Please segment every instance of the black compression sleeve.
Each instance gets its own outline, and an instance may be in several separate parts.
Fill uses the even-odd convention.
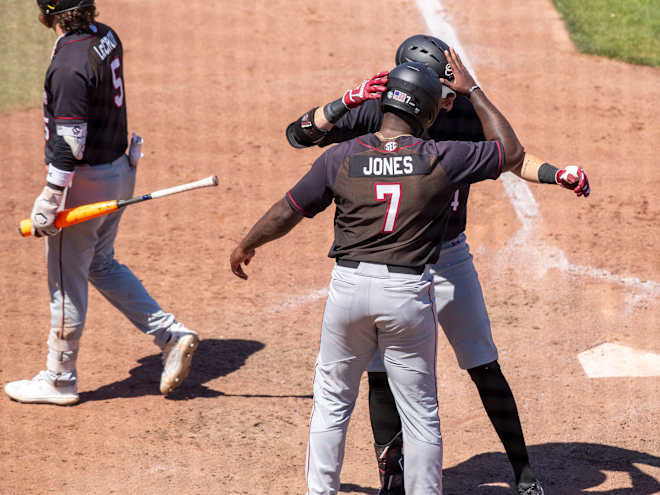
[[[312,146],[318,143],[327,133],[327,131],[322,130],[317,127],[314,122],[314,116],[317,106],[301,116],[299,119],[292,123],[287,127],[286,134],[288,140],[291,146],[295,148],[304,148]]]
[[[555,176],[556,178],[556,172],[560,169],[548,163],[543,163],[538,170],[538,179],[540,183],[556,184]]]
[[[388,382],[386,372],[368,372],[369,392],[369,407],[372,430],[376,444],[383,445],[391,441],[401,430],[401,421],[397,410],[395,401]]]
[[[325,105],[323,109],[324,115],[327,121],[333,124],[337,122],[337,121],[350,110],[344,105],[342,97]]]

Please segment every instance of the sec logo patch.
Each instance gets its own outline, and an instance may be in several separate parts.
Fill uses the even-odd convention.
[[[390,141],[386,143],[385,143],[384,147],[385,151],[389,152],[393,152],[397,150],[398,149],[398,145],[396,141]]]

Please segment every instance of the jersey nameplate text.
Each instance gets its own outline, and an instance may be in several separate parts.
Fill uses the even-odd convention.
[[[418,175],[425,175],[431,173],[431,164],[427,157],[420,155],[394,155],[382,156],[354,155],[349,158],[349,177],[392,177]]]
[[[102,61],[116,48],[118,44],[114,36],[112,31],[110,31],[102,38],[101,38],[97,46],[93,46],[94,50],[98,56]]]

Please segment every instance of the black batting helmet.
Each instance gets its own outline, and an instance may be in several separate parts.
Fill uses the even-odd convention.
[[[44,15],[58,14],[59,13],[72,10],[82,7],[93,6],[95,0],[37,0],[38,7]]]
[[[388,76],[387,90],[383,94],[381,98],[381,107],[383,111],[392,110],[407,121],[414,127],[413,131],[418,132],[432,124],[439,113],[441,100],[444,96],[443,86],[437,73],[427,64],[420,62],[404,62],[393,69]]]
[[[396,53],[395,60],[397,65],[407,62],[422,62],[430,66],[439,76],[449,80],[454,80],[453,72],[444,54],[444,50],[449,50],[449,46],[441,40],[432,36],[419,34],[406,39],[398,48]]]

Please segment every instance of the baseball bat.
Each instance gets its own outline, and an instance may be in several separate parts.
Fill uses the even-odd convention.
[[[215,186],[219,185],[217,176],[210,176],[200,180],[156,191],[151,193],[124,200],[111,200],[98,202],[82,205],[64,210],[58,213],[54,223],[57,228],[64,228],[76,224],[101,216],[108,214],[126,206],[183,192],[204,187]],[[23,237],[27,237],[31,236],[32,226],[32,222],[29,218],[21,221],[18,228],[19,232]]]

